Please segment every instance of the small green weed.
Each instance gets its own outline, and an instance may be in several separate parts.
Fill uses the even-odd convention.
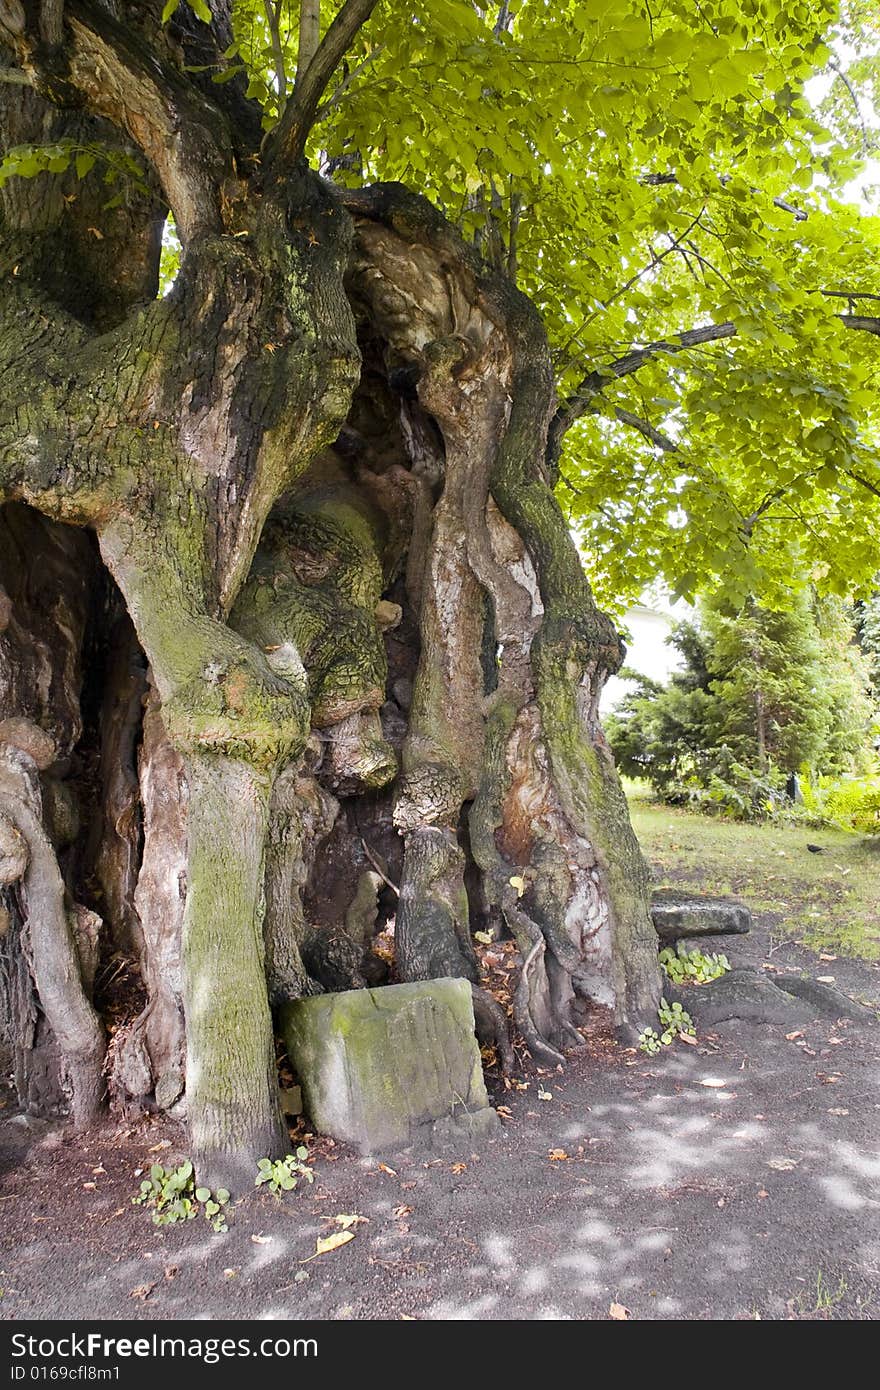
[[[697,948],[688,950],[684,943],[679,941],[675,948],[668,946],[660,950],[659,955],[660,964],[669,981],[677,985],[684,983],[706,983],[719,977],[731,969],[729,959],[722,953],[704,953]]]
[[[659,1035],[653,1027],[644,1028],[639,1037],[639,1049],[650,1056],[655,1055],[661,1051],[662,1047],[670,1045],[679,1035],[695,1036],[695,1028],[690,1014],[677,1002],[670,1004],[662,997],[657,1015],[664,1031]]]
[[[225,1232],[228,1228],[224,1209],[229,1200],[230,1192],[219,1188],[215,1194],[205,1187],[196,1187],[193,1166],[188,1159],[174,1169],[165,1169],[161,1164],[152,1164],[149,1178],[141,1182],[139,1194],[132,1198],[132,1203],[153,1208],[153,1223],[160,1226],[193,1219],[201,1213],[216,1232]]]
[[[255,1186],[268,1185],[271,1192],[280,1200],[282,1192],[291,1191],[297,1186],[300,1177],[310,1183],[313,1182],[313,1170],[303,1162],[308,1156],[308,1149],[299,1145],[295,1154],[288,1154],[284,1159],[273,1162],[267,1158],[259,1160]]]
[[[695,1036],[695,1029],[692,1018],[679,1002],[669,1003],[661,997],[658,1013],[659,1020],[664,1030],[661,1036],[661,1042],[665,1045],[671,1042],[681,1034]]]

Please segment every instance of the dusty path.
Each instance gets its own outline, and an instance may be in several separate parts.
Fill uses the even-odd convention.
[[[282,1318],[605,1319],[613,1302],[624,1305],[634,1318],[878,1317],[880,1309],[880,1030],[823,1020],[789,1040],[778,1026],[725,1024],[692,1049],[679,1044],[654,1060],[597,1043],[562,1074],[531,1076],[527,1089],[497,1097],[511,1109],[500,1136],[473,1156],[465,1146],[438,1159],[386,1154],[387,1170],[331,1145],[316,1157],[316,1182],[279,1203],[259,1193],[236,1209],[228,1235],[214,1236],[202,1222],[159,1231],[130,1199],[138,1184],[133,1169],[174,1152],[182,1137],[163,1123],[62,1144],[56,1132],[9,1118],[0,1128],[0,1318]],[[837,960],[830,966],[794,945],[768,951],[767,918],[750,937],[725,944],[731,959],[819,975],[834,970],[837,984],[855,997],[880,1001],[880,966]],[[340,1213],[362,1215],[355,1239],[341,1249],[303,1264]],[[147,1152],[169,1138],[173,1148]],[[538,1083],[553,1099],[538,1099]]]

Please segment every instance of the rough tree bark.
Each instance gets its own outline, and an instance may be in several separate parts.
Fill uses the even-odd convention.
[[[70,912],[77,897],[106,916],[105,937],[137,960],[147,996],[111,1044],[111,1092],[129,1104],[186,1105],[198,1174],[210,1185],[246,1184],[258,1158],[283,1152],[269,1006],[308,991],[362,985],[378,967],[368,948],[377,925],[396,912],[397,974],[404,980],[456,974],[473,982],[479,1024],[506,1048],[503,1020],[479,987],[469,923],[475,915],[513,933],[524,960],[515,1014],[534,1055],[552,1063],[580,1041],[571,1012],[575,993],[608,1010],[623,1029],[653,1012],[660,991],[645,872],[597,715],[600,689],[623,655],[611,623],[597,610],[543,464],[554,393],[546,339],[535,309],[425,202],[397,186],[341,193],[306,167],[299,153],[341,30],[332,26],[260,161],[259,124],[236,83],[202,87],[183,68],[224,46],[225,6],[214,3],[215,25],[161,28],[158,2],[120,23],[109,8],[70,0],[54,47],[18,4],[0,4],[0,40],[35,87],[0,86],[4,142],[77,135],[136,148],[156,192],[107,214],[89,181],[11,181],[0,197],[0,493],[7,515],[32,518],[44,537],[11,578],[0,568],[0,626],[25,625],[39,642],[49,615],[29,609],[25,593],[54,535],[82,540],[81,613],[66,629],[67,713],[62,757],[52,701],[38,705],[18,647],[0,648],[0,876],[16,913],[17,969],[52,1028],[74,1114],[86,1121],[99,1103],[103,1044],[74,955]],[[48,829],[46,781],[54,766],[70,803],[87,796],[85,768],[98,768],[103,829],[97,851],[67,855]],[[184,244],[174,291],[156,300],[157,232],[170,205]],[[99,592],[120,606],[112,640],[84,635]],[[109,578],[84,579],[96,549],[60,523],[92,532]]]

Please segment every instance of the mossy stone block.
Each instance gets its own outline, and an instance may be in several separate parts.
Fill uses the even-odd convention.
[[[383,987],[325,994],[290,1002],[281,1011],[282,1033],[302,1087],[305,1108],[317,1129],[370,1153],[421,1143],[443,1142],[456,1134],[485,1134],[497,1124],[497,1115],[489,1106],[476,1038],[470,985],[465,980],[448,978]]]
[[[746,934],[751,930],[752,919],[749,908],[738,900],[686,893],[671,888],[653,890],[651,904],[651,915],[656,932],[663,943],[704,936]]]

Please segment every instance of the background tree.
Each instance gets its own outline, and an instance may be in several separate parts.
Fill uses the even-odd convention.
[[[428,15],[395,0],[316,6],[4,1],[0,257],[2,669],[0,825],[6,919],[4,1000],[20,1092],[32,1106],[66,1105],[86,1124],[101,1104],[104,1043],[89,984],[97,950],[137,962],[143,1004],[115,1031],[107,1060],[111,1089],[126,1105],[186,1103],[194,1154],[204,1181],[246,1179],[256,1159],[282,1150],[269,1006],[313,989],[364,983],[372,930],[394,910],[399,978],[461,975],[472,980],[482,1029],[500,1027],[477,983],[470,924],[506,925],[524,956],[516,1017],[536,1057],[554,1063],[577,1037],[570,1014],[575,991],[630,1025],[656,1006],[658,981],[646,875],[597,715],[599,691],[622,657],[618,635],[596,606],[553,489],[559,472],[588,547],[604,547],[604,588],[618,595],[658,563],[687,590],[695,573],[779,577],[808,536],[831,588],[876,567],[876,462],[865,436],[865,402],[876,321],[822,293],[837,266],[854,301],[866,294],[876,234],[829,207],[827,187],[853,167],[803,102],[802,81],[827,62],[831,5],[572,3],[479,9],[463,0],[439,0]],[[182,252],[173,290],[157,300],[160,234],[170,209]]]
[[[850,614],[840,600],[796,592],[788,609],[776,612],[752,600],[733,616],[718,603],[702,603],[697,624],[679,624],[671,640],[684,658],[684,669],[673,674],[667,687],[643,680],[605,722],[620,770],[630,775],[646,777],[660,793],[675,798],[696,790],[719,791],[724,781],[747,783],[751,777],[764,802],[768,786],[780,792],[788,774],[807,770],[814,776],[842,776],[867,770],[873,713],[868,696],[869,670],[857,647]],[[758,811],[745,798],[744,811]]]
[[[872,698],[876,709],[880,704],[880,595],[875,593],[859,603],[856,607],[856,629],[860,646],[867,664],[870,678]]]

